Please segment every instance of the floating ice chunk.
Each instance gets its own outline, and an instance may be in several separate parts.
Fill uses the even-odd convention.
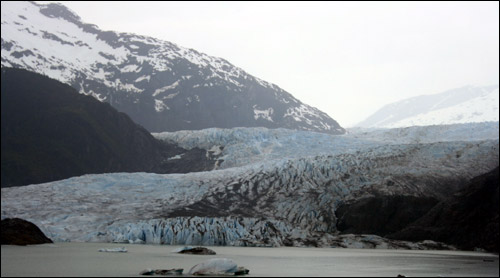
[[[238,266],[233,260],[225,258],[214,258],[193,266],[187,274],[196,275],[234,275],[234,273],[238,271]]]

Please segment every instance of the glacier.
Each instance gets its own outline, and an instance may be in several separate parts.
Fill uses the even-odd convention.
[[[236,167],[264,161],[315,156],[329,154],[352,153],[378,146],[389,144],[428,143],[456,141],[469,141],[497,139],[499,135],[499,122],[483,122],[481,123],[456,124],[446,125],[420,126],[400,128],[352,128],[344,135],[333,135],[322,133],[306,131],[297,131],[281,128],[277,129],[257,128],[234,128],[230,129],[212,128],[201,130],[189,130],[173,132],[152,133],[155,138],[173,144],[177,144],[184,149],[191,149],[196,147],[208,150],[213,148],[221,150],[221,154],[217,153],[223,161],[218,169]]]
[[[35,223],[49,237],[55,241],[110,242],[192,245],[270,246],[361,246],[361,242],[370,238],[376,241],[379,247],[389,248],[398,244],[382,241],[373,236],[347,237],[338,230],[336,210],[341,204],[374,196],[403,196],[426,197],[442,200],[459,189],[469,180],[498,166],[499,157],[498,138],[498,122],[405,128],[399,129],[352,130],[348,134],[337,136],[313,132],[258,128],[210,129],[198,131],[183,131],[153,134],[159,139],[177,143],[186,148],[202,147],[209,153],[218,153],[223,161],[218,170],[184,174],[118,173],[81,176],[59,181],[12,188],[2,188],[1,218],[18,217]],[[414,244],[411,248],[420,249],[422,245]]]

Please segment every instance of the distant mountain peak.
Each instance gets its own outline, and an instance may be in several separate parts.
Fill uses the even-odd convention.
[[[31,2],[31,3],[40,7],[40,12],[46,16],[48,17],[57,18],[61,18],[70,22],[75,23],[75,21],[81,22],[81,18],[74,12],[65,6],[59,3],[52,3],[40,5],[33,2]]]
[[[467,85],[462,87],[450,90],[437,94],[419,96],[406,99],[386,105],[365,120],[356,125],[360,127],[382,127],[389,128],[413,126],[450,124],[493,121],[499,121],[499,89],[498,85],[480,86]]]
[[[46,75],[70,85],[83,94],[90,95],[101,101],[107,102],[120,111],[128,114],[134,121],[155,132],[200,129],[214,127],[226,128],[239,127],[250,127],[285,128],[339,134],[345,133],[344,129],[325,113],[300,101],[279,87],[249,74],[224,59],[215,57],[159,39],[134,34],[100,30],[96,25],[83,23],[79,16],[61,4],[38,5],[32,2],[2,2],[2,66],[21,68]]]

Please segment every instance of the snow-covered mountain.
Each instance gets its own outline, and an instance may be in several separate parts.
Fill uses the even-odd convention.
[[[380,225],[387,227],[384,223],[397,223],[401,226],[384,232],[393,232],[427,212],[421,206],[424,201],[428,209],[463,187],[469,180],[498,166],[498,122],[437,127],[416,127],[385,132],[352,134],[336,136],[321,133],[260,128],[214,129],[155,134],[157,138],[178,143],[187,148],[198,146],[219,154],[225,161],[220,165],[222,169],[208,172],[164,175],[145,173],[119,173],[81,176],[55,182],[1,190],[1,218],[16,217],[25,219],[38,225],[46,235],[55,240],[150,243],[163,244],[278,246],[282,245],[335,246],[340,241],[353,239],[339,239],[336,235],[340,232],[338,208],[351,206],[368,199],[377,199],[380,206],[362,212],[364,217],[379,217],[386,213],[384,205],[396,209],[398,213],[390,214]],[[367,241],[367,236],[345,245],[354,246]]]
[[[40,5],[32,2],[1,1],[1,66],[17,67],[43,74],[72,86],[82,94],[91,95],[100,100],[108,102],[119,111],[127,113],[133,120],[153,132],[200,129],[214,127],[228,128],[244,126],[249,127],[285,128],[323,132],[333,134],[342,134],[346,131],[325,113],[301,102],[290,94],[277,86],[253,76],[223,59],[214,57],[164,41],[140,35],[101,30],[95,25],[83,23],[77,15],[61,4]]]
[[[385,106],[371,116],[356,125],[359,127],[382,127],[386,128],[449,124],[494,121],[499,121],[499,87],[496,85],[483,87],[473,86],[467,86],[447,91],[439,94],[419,96],[393,103]]]

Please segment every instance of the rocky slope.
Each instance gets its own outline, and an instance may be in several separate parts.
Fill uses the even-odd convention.
[[[499,167],[470,181],[464,189],[456,193],[438,204],[422,217],[403,230],[388,236],[392,238],[411,240],[415,241],[429,238],[433,238],[440,241],[455,245],[462,249],[471,250],[475,248],[480,248],[499,253],[499,186],[500,182],[499,177]]]
[[[499,94],[498,85],[481,87],[475,86],[467,86],[432,95],[427,95],[415,97],[389,104],[383,107],[378,111],[363,121],[357,124],[358,127],[381,127],[390,128],[416,126],[441,125],[476,122],[499,121]]]
[[[216,127],[226,128],[237,127],[252,127],[285,128],[323,132],[333,134],[341,134],[346,132],[337,122],[321,111],[305,104],[277,86],[250,75],[222,58],[212,57],[194,50],[181,47],[173,43],[139,35],[100,30],[96,25],[83,23],[78,16],[61,4],[40,5],[33,2],[2,2],[1,61],[2,66],[23,68],[46,75],[72,86],[82,94],[91,95],[98,99],[109,103],[118,110],[127,114],[135,121],[150,131],[158,132]]]
[[[89,96],[79,94],[71,87],[60,82],[38,74],[19,69],[2,68],[1,73],[1,187],[25,185],[53,181],[89,173],[124,172],[144,171],[162,173],[179,173],[213,169],[214,163],[204,150],[194,148],[189,151],[171,144],[161,142],[152,137],[150,133],[135,123],[126,115],[117,111],[108,104],[100,102]],[[178,154],[183,156],[175,159]]]

